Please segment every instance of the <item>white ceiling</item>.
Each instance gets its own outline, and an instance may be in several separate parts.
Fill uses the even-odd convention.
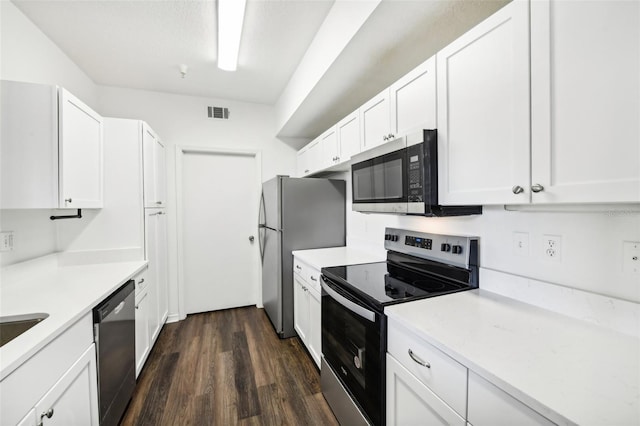
[[[27,16],[99,85],[104,85],[271,104],[275,104],[328,13],[335,0],[248,0],[237,72],[225,72],[216,68],[217,33],[216,2],[211,0],[11,0]],[[364,102],[510,0],[383,0],[295,112],[278,132],[281,137],[315,137]],[[186,78],[181,79],[179,64],[186,64],[189,68]],[[303,142],[298,141],[288,142],[298,149]]]

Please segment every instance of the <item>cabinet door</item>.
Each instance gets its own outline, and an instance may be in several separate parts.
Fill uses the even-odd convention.
[[[317,366],[320,368],[321,354],[321,304],[320,295],[312,289],[308,289],[307,293],[309,302],[309,324],[308,349]]]
[[[156,281],[158,288],[158,315],[160,323],[160,328],[166,322],[168,315],[168,253],[167,230],[167,215],[164,210],[158,212],[157,220],[156,239]]]
[[[144,201],[145,207],[161,207],[165,205],[166,196],[165,153],[164,147],[153,130],[148,125],[143,124],[143,149],[144,171]]]
[[[307,146],[302,148],[302,149],[298,151],[297,156],[296,173],[297,177],[302,177],[306,176],[309,172],[308,161],[308,146]]]
[[[95,345],[93,343],[77,361],[47,393],[35,406],[37,419],[42,421],[42,425],[93,425],[97,426],[99,423]]]
[[[37,423],[36,418],[35,409],[31,409],[27,415],[19,422],[18,422],[16,426],[36,426]]]
[[[149,263],[148,277],[149,281],[147,285],[149,304],[149,321],[148,323],[151,342],[155,342],[161,326],[159,312],[159,299],[157,270],[158,254],[157,248],[158,244],[158,217],[162,210],[158,209],[145,209],[145,237],[146,259]]]
[[[53,86],[1,80],[0,87],[0,209],[26,209],[30,208],[49,209],[58,207],[59,192],[58,187],[58,101],[57,88]]]
[[[439,52],[437,57],[439,188],[439,200],[443,205],[529,203],[530,158],[529,55],[529,5],[528,1],[514,0]],[[523,191],[513,190],[514,185],[522,187]]]
[[[386,399],[387,425],[391,426],[398,425],[457,425],[462,426],[466,425],[465,420],[446,404],[442,400],[391,356],[387,354],[386,379]]]
[[[308,337],[309,318],[308,299],[308,294],[306,288],[303,283],[297,275],[294,275],[294,328],[305,345],[307,345]]]
[[[60,89],[59,100],[59,208],[101,208],[103,204],[103,120],[99,115],[64,89]]]
[[[135,350],[136,354],[136,378],[137,378],[143,367],[150,350],[149,325],[149,301],[147,288],[145,288],[140,294],[136,295],[135,315],[136,335],[136,346]]]
[[[361,138],[360,136],[361,147],[360,151],[364,151],[384,143],[388,140],[390,133],[389,90],[388,88],[361,106],[359,110]]]
[[[397,136],[401,136],[423,129],[436,129],[436,60],[435,55],[408,73],[392,85],[390,89],[391,133]]]
[[[336,125],[336,130],[339,147],[339,161],[344,162],[348,161],[354,155],[360,152],[360,124],[359,111],[355,111],[343,119]]]
[[[335,125],[322,134],[320,137],[322,146],[322,159],[320,169],[326,168],[339,163],[340,161],[340,155],[339,148],[338,139]]]
[[[307,152],[307,168],[308,172],[306,175],[314,173],[320,170],[323,166],[323,153],[321,141],[320,136],[313,141],[309,145]]]
[[[162,140],[156,139],[155,148],[155,168],[155,180],[156,206],[165,207],[167,203],[167,193],[166,162],[166,148]]]
[[[542,191],[532,195],[532,202],[636,202],[640,201],[640,78],[640,3],[636,1],[598,1],[572,2],[553,0],[539,0],[531,3],[531,32],[532,154],[532,183],[542,186]]]

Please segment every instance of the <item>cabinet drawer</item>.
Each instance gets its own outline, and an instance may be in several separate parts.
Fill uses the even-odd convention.
[[[88,313],[29,359],[17,369],[0,382],[0,425],[12,425],[18,423],[29,411],[62,376],[87,349],[93,342],[93,335],[92,314]]]
[[[321,274],[319,270],[307,266],[306,270],[305,279],[308,285],[312,288],[317,292],[321,292],[320,277]]]
[[[471,371],[469,373],[469,392],[468,421],[475,426],[516,425],[524,426],[531,425],[553,425],[555,424],[538,413],[489,382]]]
[[[135,289],[136,299],[139,294],[140,294],[147,288],[148,282],[148,267],[139,272],[134,278],[135,284]]]
[[[453,408],[457,413],[466,418],[467,386],[467,368],[391,319],[389,319],[388,328],[388,352],[423,383],[428,387],[439,397]],[[424,367],[419,362],[429,365]]]
[[[305,270],[305,266],[304,262],[303,262],[298,259],[294,257],[294,265],[293,272],[304,278]]]

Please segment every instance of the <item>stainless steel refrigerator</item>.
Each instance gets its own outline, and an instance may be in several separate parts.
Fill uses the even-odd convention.
[[[259,229],[259,240],[262,259],[262,294],[264,307],[267,314],[280,338],[295,336],[293,314],[293,250],[332,247],[345,245],[346,186],[343,180],[304,178],[292,178],[284,176],[278,176],[263,183],[260,206]]]

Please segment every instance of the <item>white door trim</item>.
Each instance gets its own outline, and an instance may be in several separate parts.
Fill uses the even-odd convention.
[[[178,281],[177,285],[178,293],[178,309],[179,319],[182,320],[186,318],[185,300],[184,293],[184,260],[183,256],[184,252],[183,241],[183,198],[181,189],[183,184],[183,156],[190,153],[201,154],[224,154],[251,157],[254,158],[256,170],[256,193],[260,195],[262,182],[261,179],[262,174],[261,169],[261,151],[257,150],[245,150],[214,147],[181,146],[175,145],[176,177],[176,202],[177,206],[176,213],[177,246],[177,263]],[[257,299],[257,306],[262,307],[260,284],[256,283],[257,288],[254,289]],[[261,277],[261,270],[255,270],[256,277]],[[261,263],[256,261],[257,269],[261,268]],[[260,201],[256,199],[256,204]]]

